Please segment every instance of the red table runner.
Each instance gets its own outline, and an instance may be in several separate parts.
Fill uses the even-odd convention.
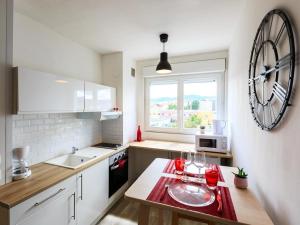
[[[233,221],[237,221],[237,219],[229,190],[227,187],[222,187],[218,186],[218,188],[221,192],[221,194],[223,209],[221,213],[217,211],[218,206],[218,202],[216,199],[211,205],[202,207],[197,207],[187,206],[176,201],[170,197],[167,190],[165,186],[166,184],[170,185],[175,183],[182,182],[180,179],[164,177],[161,177],[147,198],[147,200],[159,203],[168,205],[179,208],[186,209],[192,211],[199,212],[215,216]],[[196,185],[206,185],[204,184],[198,184]]]
[[[163,171],[163,173],[176,174],[175,164],[175,160],[170,160],[166,166]],[[219,173],[219,181],[224,182],[225,182],[225,181],[220,168],[219,165],[215,165]],[[187,172],[187,176],[194,177],[198,177],[199,175],[200,174],[195,174]],[[205,174],[204,177],[205,179]]]

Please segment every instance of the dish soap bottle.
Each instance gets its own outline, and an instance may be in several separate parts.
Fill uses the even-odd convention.
[[[140,142],[142,141],[142,133],[140,127],[140,126],[139,124],[137,131],[137,141]]]

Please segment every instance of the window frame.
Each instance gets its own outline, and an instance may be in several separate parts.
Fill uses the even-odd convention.
[[[145,77],[144,83],[145,85],[145,103],[144,110],[145,132],[152,132],[176,134],[194,134],[199,129],[195,128],[184,128],[183,114],[184,112],[184,81],[197,82],[206,82],[215,80],[217,83],[217,119],[224,119],[225,115],[225,85],[224,72],[218,72],[216,73],[209,73],[186,75],[175,75],[155,77]],[[177,83],[177,122],[178,128],[166,128],[150,127],[150,84],[165,84],[172,83]]]

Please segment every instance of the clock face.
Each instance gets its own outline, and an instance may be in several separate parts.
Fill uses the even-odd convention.
[[[257,31],[251,53],[249,69],[249,78],[248,82],[249,88],[249,100],[252,114],[259,127],[260,127],[264,130],[271,130],[280,122],[287,108],[290,104],[290,99],[292,91],[295,65],[295,49],[293,33],[289,19],[283,11],[275,9],[269,12],[262,21]]]

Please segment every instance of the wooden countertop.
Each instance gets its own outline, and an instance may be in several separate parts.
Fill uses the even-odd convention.
[[[194,217],[216,222],[221,224],[240,225],[250,224],[253,225],[273,225],[273,223],[268,215],[255,196],[253,192],[250,188],[244,190],[235,188],[233,181],[233,176],[231,172],[236,170],[237,168],[221,166],[221,169],[225,182],[220,182],[219,185],[229,187],[230,192],[238,222],[230,221],[203,213],[191,211],[159,203],[148,201],[147,198],[161,176],[179,178],[179,176],[172,174],[166,174],[162,172],[169,160],[165,159],[157,158],[150,165],[126,192],[125,197],[132,200],[137,201],[145,205],[171,210]],[[189,178],[194,181],[198,178]],[[205,182],[204,179],[200,182]]]
[[[77,173],[77,170],[69,169],[62,167],[51,165],[44,163],[40,163],[31,167],[32,172],[31,176],[27,178],[22,180],[16,181],[0,186],[0,205],[1,205],[7,208],[10,208],[41,192],[56,184]]]
[[[16,205],[43,191],[60,182],[101,161],[118,152],[123,150],[129,146],[125,146],[117,150],[113,150],[110,152],[88,163],[77,169],[71,169],[53,165],[42,163],[37,164],[30,167],[32,171],[32,175],[25,179],[13,182],[0,186],[0,205],[7,208],[11,208]]]
[[[137,148],[151,149],[155,150],[168,151],[176,152],[187,151],[196,152],[195,148],[195,144],[188,143],[174,142],[163,141],[151,140],[145,140],[141,142],[133,142],[129,144],[130,147]],[[212,157],[222,158],[226,158],[230,159],[232,158],[232,154],[230,152],[224,153],[206,152],[206,155]]]

